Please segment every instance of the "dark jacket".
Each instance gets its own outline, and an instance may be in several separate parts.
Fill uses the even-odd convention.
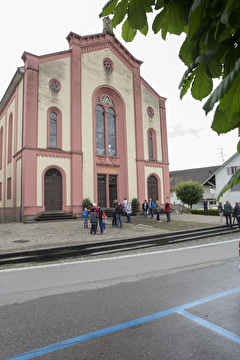
[[[233,209],[232,208],[231,204],[230,203],[226,203],[224,206],[225,216],[227,214],[231,214]]]
[[[240,206],[238,205],[237,204],[234,208],[234,213],[238,218],[240,215]]]
[[[98,221],[98,218],[96,212],[92,212],[91,214],[90,221],[92,223],[96,223],[97,225]]]
[[[146,210],[144,211],[148,210],[148,203],[145,203],[145,201],[142,205],[142,210]],[[145,208],[143,207],[146,206]]]

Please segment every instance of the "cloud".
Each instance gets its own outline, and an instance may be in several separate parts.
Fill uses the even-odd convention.
[[[200,137],[200,134],[198,134],[204,130],[205,129],[198,129],[190,128],[186,129],[180,124],[176,124],[178,125],[172,126],[170,127],[170,131],[168,132],[168,136],[169,138],[173,138],[178,136],[193,135],[197,137]]]

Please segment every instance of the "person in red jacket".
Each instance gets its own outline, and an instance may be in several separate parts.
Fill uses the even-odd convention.
[[[167,201],[165,204],[165,211],[167,219],[167,222],[170,222],[170,218],[171,206],[169,202]]]

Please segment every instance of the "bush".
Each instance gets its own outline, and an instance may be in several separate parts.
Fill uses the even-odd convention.
[[[88,209],[90,209],[90,206],[92,203],[89,198],[84,198],[82,202],[83,211],[85,207]]]
[[[140,203],[137,198],[133,198],[131,201],[132,209],[132,215],[136,215],[140,210]]]
[[[191,214],[195,214],[204,215],[204,209],[191,209]],[[219,216],[218,211],[217,209],[208,209],[208,214],[212,216]]]

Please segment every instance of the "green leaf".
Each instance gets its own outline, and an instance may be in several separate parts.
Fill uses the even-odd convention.
[[[228,92],[234,81],[240,70],[240,58],[236,63],[234,69],[227,77],[223,79],[216,89],[215,89],[206,102],[203,107],[203,110],[204,108],[206,114],[213,109],[214,105]]]
[[[212,78],[207,75],[206,68],[206,64],[202,63],[200,64],[199,64],[196,70],[196,74],[192,85],[191,92],[192,95],[195,99],[200,100],[207,96],[211,93],[213,86]]]
[[[226,133],[240,126],[240,113],[237,113],[231,116],[228,114],[222,111],[218,106],[216,109],[214,116],[214,118],[212,123],[211,128],[218,133],[218,135]]]
[[[119,0],[109,0],[104,6],[101,13],[100,12],[99,17],[103,17],[109,15],[113,13],[116,5],[118,1]]]
[[[153,22],[152,29],[153,30],[155,34],[159,32],[161,29],[164,23],[164,11],[161,11],[155,18]]]
[[[174,34],[179,35],[183,32],[185,32],[187,23],[185,17],[185,8],[177,2],[171,1],[170,2],[166,4],[164,8],[155,18],[153,22],[152,28],[155,34],[159,32],[162,29],[164,29],[164,32],[169,32],[170,34]]]
[[[165,0],[157,0],[157,2],[155,6],[155,10],[158,10],[165,6]]]
[[[198,54],[197,44],[196,41],[192,40],[190,42],[188,38],[186,38],[182,45],[180,49],[179,56],[186,66],[189,66],[193,63],[196,58]]]
[[[222,62],[221,64],[220,60],[217,59],[213,59],[209,62],[211,63],[208,63],[208,67],[213,78],[217,78],[221,76],[222,74]]]
[[[148,32],[148,25],[146,22],[146,26],[145,24],[144,28],[143,28],[139,31],[144,35],[146,36]]]
[[[123,20],[127,13],[128,4],[128,0],[122,0],[117,6],[115,12],[115,14],[112,20],[112,25],[114,28],[123,21]]]
[[[180,98],[181,100],[183,97],[187,92],[190,87],[191,84],[193,80],[194,76],[195,73],[193,72],[185,81],[182,85],[181,87]]]
[[[232,114],[240,111],[240,71],[236,76],[228,92],[224,95],[220,101],[219,106],[222,110],[223,111],[232,115]]]
[[[197,32],[198,32],[202,25],[205,19],[206,6],[208,1],[206,0],[194,0],[193,4],[190,10],[189,16],[189,20],[188,25],[189,25],[188,34],[189,38],[193,38]]]
[[[133,28],[134,29],[138,29],[140,30],[146,25],[147,21],[146,13],[145,8],[141,0],[130,0],[130,2],[128,8],[128,16],[129,26]]]
[[[240,154],[240,140],[237,145],[237,150]]]
[[[237,185],[240,181],[240,170],[236,171],[236,173],[234,173],[228,182],[223,188],[218,195],[217,201],[219,201],[220,197],[228,190],[232,188],[233,186]]]
[[[128,19],[127,18],[123,24],[122,29],[122,38],[127,42],[131,42],[134,38],[137,32],[137,30],[136,29],[132,29],[129,25]]]

